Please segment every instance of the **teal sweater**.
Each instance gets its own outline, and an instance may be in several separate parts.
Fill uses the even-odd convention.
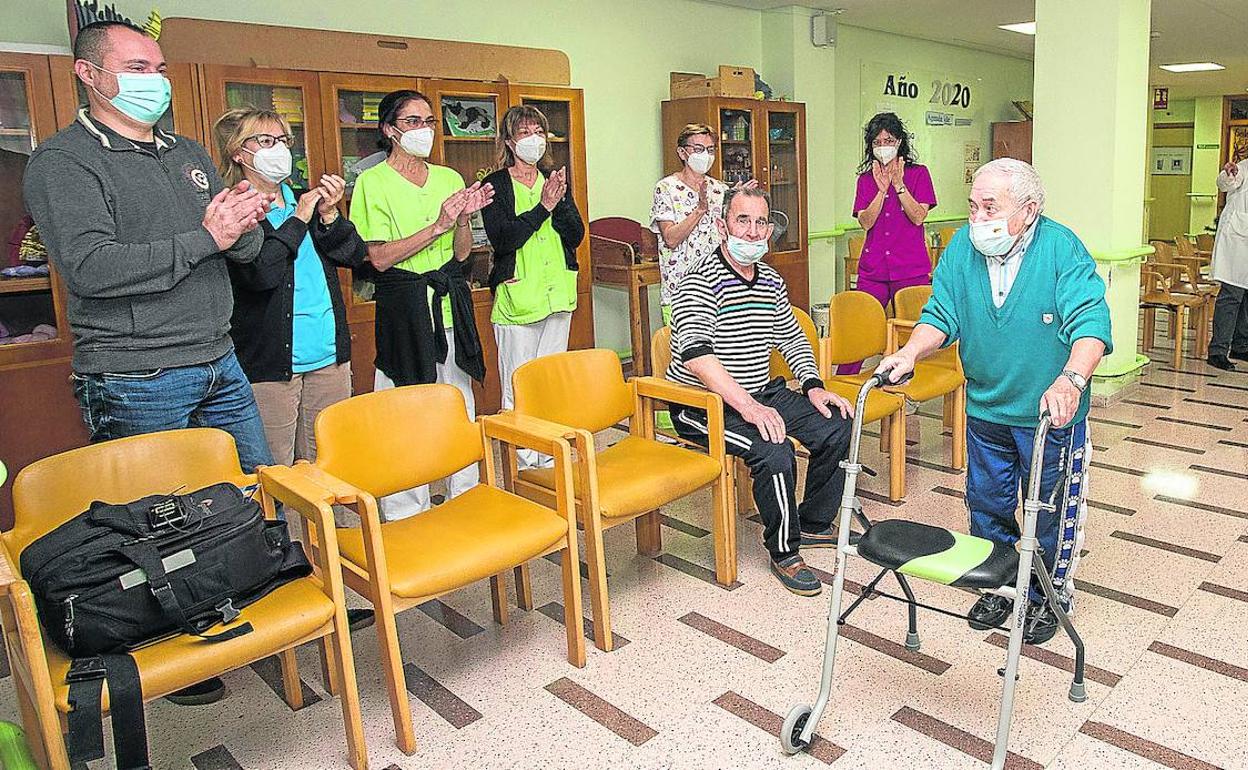
[[[1105,300],[1105,286],[1088,251],[1070,229],[1042,216],[1031,244],[1026,249],[1015,281],[1000,310],[992,302],[986,258],[972,247],[966,226],[957,231],[934,272],[932,294],[919,319],[947,334],[947,344],[957,341],[967,381],[967,415],[997,424],[1032,428],[1038,423],[1040,398],[1064,369],[1075,340],[1092,337],[1104,342],[1107,354],[1112,348],[1109,310]],[[1074,421],[1084,419],[1089,409],[1089,393],[1085,391]]]

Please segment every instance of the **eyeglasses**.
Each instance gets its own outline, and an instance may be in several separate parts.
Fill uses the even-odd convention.
[[[290,148],[293,144],[293,137],[285,134],[281,135],[257,134],[244,139],[244,143],[254,140],[262,149],[266,149],[274,147],[279,142]]]
[[[705,153],[712,155],[716,155],[716,147],[709,145],[686,144],[680,146],[686,149],[692,154],[696,155]]]
[[[433,115],[426,118],[422,118],[418,116],[407,116],[409,117],[399,118],[394,121],[394,125],[411,129],[423,127],[432,128],[436,126],[438,120]]]

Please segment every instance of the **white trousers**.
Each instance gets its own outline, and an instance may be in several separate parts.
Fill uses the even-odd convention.
[[[557,312],[540,321],[525,325],[494,324],[498,364],[502,390],[502,410],[514,409],[514,396],[512,376],[516,369],[527,362],[540,357],[568,350],[571,316],[571,312]],[[522,448],[516,452],[519,469],[553,466],[553,457]]]
[[[431,506],[428,484],[385,496],[379,500],[380,513],[383,521],[397,521],[428,510]],[[454,386],[463,394],[469,420],[475,420],[475,404],[471,377],[454,363],[455,346],[452,328],[445,330],[448,345],[447,363],[436,365],[437,382]],[[479,469],[477,464],[473,463],[450,476],[447,481],[448,499],[467,491],[479,483]],[[378,391],[396,387],[395,383],[379,369],[375,373],[374,389]]]

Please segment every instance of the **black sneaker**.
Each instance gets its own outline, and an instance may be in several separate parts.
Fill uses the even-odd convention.
[[[1237,367],[1224,355],[1219,356],[1211,355],[1205,360],[1207,364],[1215,368],[1227,371],[1234,371]]]
[[[221,700],[225,694],[225,686],[222,679],[214,677],[165,696],[166,700],[181,706],[193,706],[210,704]]]
[[[774,560],[770,560],[770,570],[787,589],[796,594],[804,596],[815,596],[821,592],[822,584],[806,565],[800,555],[794,555],[778,563]]]
[[[1029,601],[1026,611],[1026,617],[1024,625],[1024,643],[1035,645],[1043,644],[1053,638],[1060,624],[1055,612],[1049,606],[1046,602],[1038,603]]]
[[[832,548],[836,547],[839,533],[837,524],[834,523],[821,531],[813,532],[801,531],[800,547],[825,548]],[[851,529],[849,537],[849,545],[857,545],[861,538],[862,534]]]
[[[354,632],[373,625],[375,621],[375,614],[373,609],[347,609],[347,615],[350,631]]]
[[[1013,609],[1013,602],[1007,598],[992,594],[983,594],[968,613],[968,623],[971,628],[977,630],[988,630],[1002,625],[1009,617]]]

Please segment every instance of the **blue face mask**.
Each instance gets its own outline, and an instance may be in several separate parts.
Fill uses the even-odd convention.
[[[171,84],[165,75],[158,73],[116,73],[87,62],[100,71],[115,75],[120,91],[108,101],[122,113],[139,123],[149,126],[155,125],[167,111],[171,101]],[[105,96],[93,87],[98,95]]]

